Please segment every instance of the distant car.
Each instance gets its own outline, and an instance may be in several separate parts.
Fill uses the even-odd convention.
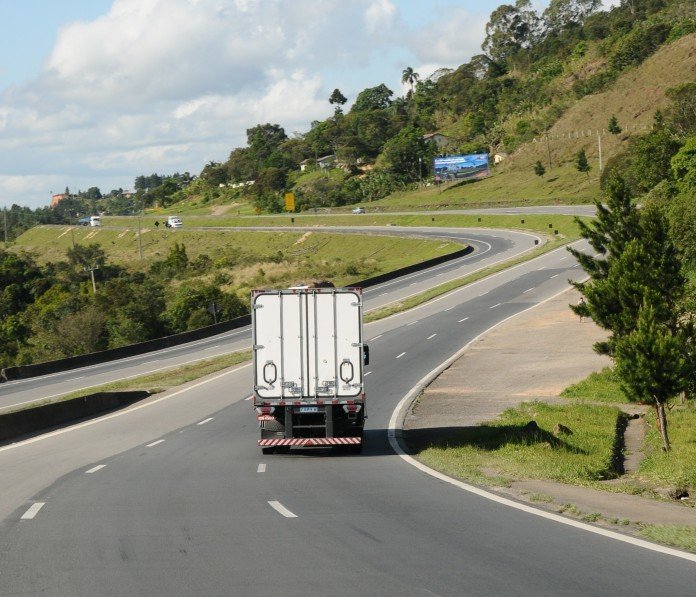
[[[352,210],[352,213],[357,214],[363,214],[365,213],[365,209],[362,207],[357,207]]]
[[[177,216],[169,216],[165,224],[166,228],[180,228],[184,225],[183,224],[182,220]]]
[[[101,221],[100,216],[89,216],[81,218],[77,221],[77,224],[83,226],[89,226],[96,227],[101,226]]]

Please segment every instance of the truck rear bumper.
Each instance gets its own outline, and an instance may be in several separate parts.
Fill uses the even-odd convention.
[[[359,445],[363,442],[361,437],[334,437],[330,438],[315,438],[261,439],[258,440],[258,445],[264,447],[289,446],[302,446],[306,447],[321,446],[350,445]]]

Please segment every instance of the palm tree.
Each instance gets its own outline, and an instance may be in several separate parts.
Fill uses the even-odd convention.
[[[419,74],[413,70],[413,68],[409,66],[403,70],[402,75],[401,82],[409,84],[411,88],[409,94],[410,95],[413,93],[414,85],[420,78]]]

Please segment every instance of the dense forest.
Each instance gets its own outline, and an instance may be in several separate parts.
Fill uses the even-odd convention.
[[[425,79],[408,66],[401,75],[409,90],[401,98],[383,84],[362,90],[347,111],[348,98],[336,88],[327,100],[327,119],[313,122],[307,132],[290,137],[279,124],[263,123],[247,129],[247,146],[233,149],[225,162],[209,162],[199,174],[141,175],[135,179],[133,193],[117,189],[103,196],[98,188],[71,193],[54,208],[29,209],[13,205],[0,221],[9,240],[35,224],[46,223],[74,223],[78,216],[92,213],[133,214],[152,206],[165,207],[194,196],[203,204],[243,198],[254,203],[259,211],[280,212],[285,191],[295,190],[297,210],[374,200],[411,187],[430,175],[430,158],[437,152],[460,153],[512,151],[549,128],[573,102],[611,86],[619,75],[639,64],[665,44],[696,32],[692,1],[679,0],[624,0],[609,12],[598,11],[599,0],[553,0],[541,15],[534,11],[529,0],[519,0],[513,5],[501,5],[491,14],[481,52],[455,70],[442,69]],[[222,292],[216,283],[170,285],[171,279],[210,269],[211,264],[190,262],[182,245],[144,272],[135,273],[109,263],[102,247],[76,245],[62,262],[39,266],[30,255],[0,250],[0,366],[38,361],[136,342],[212,323],[204,305],[219,302],[222,320],[244,313],[246,306],[235,294]],[[652,128],[644,134],[632,136],[625,151],[611,159],[601,176],[605,188],[619,171],[630,194],[663,213],[688,280],[696,267],[696,81],[667,89],[668,107],[654,114]],[[424,132],[447,131],[450,142],[444,149],[426,141]],[[318,175],[317,157],[336,156],[331,176]],[[88,268],[100,267],[100,293],[90,293]],[[622,124],[607,117],[609,130],[619,135]]]

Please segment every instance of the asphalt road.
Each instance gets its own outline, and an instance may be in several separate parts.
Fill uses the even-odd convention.
[[[460,595],[464,594],[575,595],[693,595],[696,578],[694,563],[568,527],[488,500],[432,478],[403,461],[390,449],[386,429],[397,403],[427,373],[488,327],[561,291],[580,270],[565,250],[557,250],[464,288],[411,311],[366,326],[372,357],[367,378],[368,418],[365,452],[360,456],[339,455],[325,450],[303,450],[284,455],[262,456],[256,442],[259,432],[248,400],[251,372],[247,365],[193,383],[130,409],[0,449],[0,476],[4,485],[0,500],[0,595],[327,595]]]

